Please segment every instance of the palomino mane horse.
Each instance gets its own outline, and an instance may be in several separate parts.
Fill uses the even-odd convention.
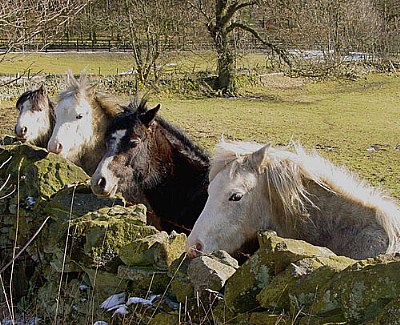
[[[54,112],[55,102],[50,99],[44,85],[35,90],[29,90],[23,93],[16,102],[16,107],[19,111],[19,115],[15,127],[15,133],[18,138],[31,144],[41,147],[46,148],[55,124],[55,116]]]
[[[147,109],[146,100],[136,98],[127,109],[125,113],[114,118],[107,132],[107,141],[108,149],[92,178],[92,189],[95,194],[105,196],[112,196],[119,192],[129,201],[135,201],[143,197],[153,211],[161,220],[161,227],[166,230],[187,228],[191,229],[204,206],[207,196],[209,157],[201,148],[196,145],[182,132],[157,115],[160,105],[152,109]]]
[[[217,148],[210,171],[209,198],[188,239],[187,246],[189,256],[193,257],[221,249],[234,254],[247,239],[255,238],[258,231],[268,229],[276,231],[280,236],[304,240],[315,245],[328,247],[337,254],[357,259],[362,259],[384,253],[398,252],[400,248],[400,207],[379,189],[369,186],[346,170],[338,167],[315,153],[308,153],[298,144],[292,144],[294,151],[289,151],[262,145],[237,142],[230,143],[221,142]]]
[[[93,174],[106,149],[104,138],[107,127],[112,118],[123,111],[113,98],[96,90],[96,86],[90,86],[85,73],[82,73],[78,81],[72,73],[68,71],[66,80],[68,88],[59,94],[59,98],[58,103],[55,109],[56,119],[54,130],[48,144],[48,151],[59,154],[73,162],[84,169],[89,175]]]

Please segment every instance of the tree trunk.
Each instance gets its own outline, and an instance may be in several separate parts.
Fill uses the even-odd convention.
[[[218,84],[219,88],[224,94],[233,95],[236,93],[235,70],[234,64],[235,58],[235,54],[229,46],[229,38],[226,33],[220,32],[222,33],[217,33],[216,38],[217,36],[216,42],[217,58]]]

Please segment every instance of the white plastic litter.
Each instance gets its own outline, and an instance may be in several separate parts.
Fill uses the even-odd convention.
[[[100,306],[100,308],[108,310],[113,308],[115,306],[123,304],[125,302],[126,294],[126,293],[122,292],[124,293],[115,294],[107,298]]]

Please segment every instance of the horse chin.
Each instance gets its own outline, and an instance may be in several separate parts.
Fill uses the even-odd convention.
[[[28,139],[24,137],[21,137],[17,136],[17,138],[16,136],[17,140],[22,142],[23,143],[29,143]]]

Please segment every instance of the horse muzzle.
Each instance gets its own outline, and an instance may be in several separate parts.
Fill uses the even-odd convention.
[[[91,188],[93,193],[98,196],[111,197],[115,196],[116,193],[118,188],[118,184],[114,184],[113,186],[109,187],[106,178],[101,176],[102,177],[95,178],[97,177],[92,177],[91,184]]]
[[[202,254],[203,245],[200,240],[196,240],[193,245],[189,244],[189,239],[187,242],[187,255],[192,259],[198,257]]]

